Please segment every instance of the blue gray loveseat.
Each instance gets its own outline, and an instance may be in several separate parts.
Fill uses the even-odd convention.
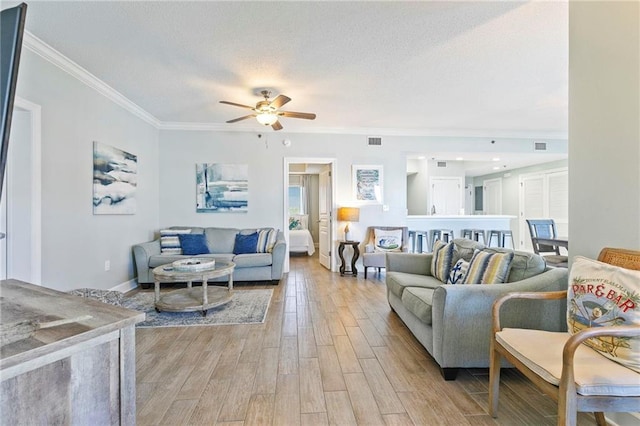
[[[432,254],[386,253],[386,281],[388,301],[391,307],[439,365],[445,380],[454,380],[459,368],[485,368],[489,366],[489,352],[492,323],[492,304],[499,297],[509,292],[566,290],[568,283],[567,268],[549,268],[540,255],[515,250],[505,284],[446,284],[432,275]],[[551,301],[537,304],[526,300],[512,303],[501,310],[501,320],[505,327],[533,328],[551,331],[566,331],[566,301]],[[470,261],[475,249],[492,253],[508,253],[512,250],[485,247],[480,243],[464,239],[455,239],[454,264],[460,258]]]
[[[161,242],[161,237],[149,242],[138,244],[133,246],[134,261],[138,277],[138,284],[145,288],[149,288],[154,281],[152,271],[155,267],[171,263],[177,260],[194,257],[203,257],[235,262],[236,266],[233,275],[234,281],[270,281],[276,285],[282,277],[286,248],[286,243],[282,232],[271,228],[249,229],[222,228],[210,227],[192,227],[174,226],[162,231],[164,233],[169,230],[188,230],[190,235],[204,234],[206,245],[210,253],[197,255],[181,254],[180,246],[162,247]],[[263,252],[234,254],[234,248],[237,234],[245,236],[260,231],[267,231],[272,230],[275,238]],[[220,277],[211,281],[224,281],[227,277]]]

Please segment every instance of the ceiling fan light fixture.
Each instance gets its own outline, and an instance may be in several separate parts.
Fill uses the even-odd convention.
[[[267,112],[263,113],[259,113],[256,117],[257,121],[261,124],[266,126],[270,126],[275,123],[278,119],[278,115],[273,113]]]

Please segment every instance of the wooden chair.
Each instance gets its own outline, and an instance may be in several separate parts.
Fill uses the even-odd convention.
[[[557,267],[568,267],[568,256],[561,255],[560,250],[560,246],[554,245],[541,244],[538,242],[538,238],[558,238],[555,221],[552,219],[527,219],[526,221],[528,225],[534,252],[541,255],[549,265]],[[551,254],[545,254],[546,253],[553,253]]]
[[[590,362],[589,371],[599,371],[598,366],[603,367],[611,363],[616,368],[626,369],[628,373],[623,371],[632,385],[640,385],[640,374],[609,360],[581,343],[590,338],[602,336],[635,337],[640,336],[640,326],[610,326],[588,328],[570,337],[569,333],[551,333],[539,330],[501,329],[499,315],[500,308],[509,299],[538,299],[547,300],[567,298],[567,291],[543,292],[510,293],[499,299],[493,304],[493,336],[491,342],[490,368],[489,411],[493,418],[497,416],[501,357],[505,358],[546,394],[558,402],[558,425],[576,425],[578,411],[593,411],[598,425],[606,426],[603,412],[634,412],[640,409],[640,395],[629,396],[596,395],[590,396],[579,394],[576,389],[576,378],[580,377],[580,362]],[[527,365],[511,352],[519,352],[518,347],[507,347],[498,342],[496,335],[505,332],[526,334],[529,345],[557,346],[557,357],[562,359],[562,371],[558,386],[553,384],[532,369]],[[598,260],[629,269],[640,270],[640,251],[606,248],[601,251]],[[542,341],[536,343],[537,338]]]

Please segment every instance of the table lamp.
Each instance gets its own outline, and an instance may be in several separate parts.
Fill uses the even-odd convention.
[[[350,241],[350,232],[349,228],[350,222],[359,222],[359,208],[355,207],[339,207],[338,210],[337,218],[339,222],[340,221],[347,222],[344,230],[345,236],[345,241]]]

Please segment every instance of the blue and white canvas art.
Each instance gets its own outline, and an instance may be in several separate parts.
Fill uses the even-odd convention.
[[[137,184],[137,156],[105,144],[94,142],[93,171],[93,214],[136,214],[136,200],[135,196]]]
[[[246,213],[248,210],[248,165],[244,164],[213,164],[204,163],[200,164],[196,164],[196,211],[212,213],[233,212]]]

